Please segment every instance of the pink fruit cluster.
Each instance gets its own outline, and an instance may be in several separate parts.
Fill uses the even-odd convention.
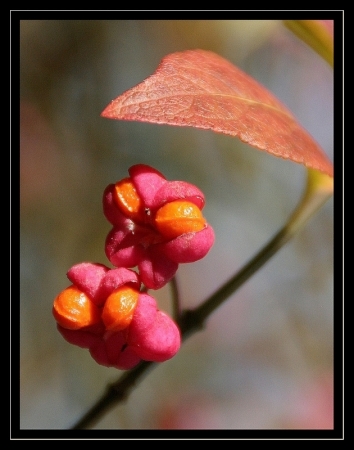
[[[160,362],[170,359],[176,354],[180,347],[180,332],[174,321],[165,313],[159,310],[155,299],[146,293],[139,291],[140,283],[138,275],[132,270],[124,268],[110,269],[102,264],[88,263],[81,263],[74,266],[68,271],[67,276],[76,288],[84,294],[74,305],[70,302],[71,310],[63,317],[62,310],[55,299],[53,313],[57,320],[58,330],[69,343],[89,349],[91,355],[99,364],[120,369],[130,369],[142,360]],[[112,311],[105,315],[107,299],[113,294],[124,287],[128,287],[137,292],[137,301],[130,322],[123,329],[115,324],[112,328]],[[91,312],[94,308],[95,314],[90,314],[90,322],[81,326],[81,314],[82,298],[88,298],[91,303]],[[64,307],[68,306],[65,302],[65,290],[60,295],[64,295]],[[117,309],[117,321],[121,318]]]
[[[161,173],[149,166],[138,164],[129,169],[130,176],[106,187],[103,197],[103,210],[106,217],[113,226],[106,239],[105,252],[114,269],[101,264],[86,262],[75,265],[68,271],[67,275],[72,284],[65,289],[54,299],[53,314],[59,331],[68,343],[88,349],[95,361],[101,365],[123,369],[131,369],[142,360],[160,362],[170,359],[178,352],[181,344],[181,337],[178,325],[164,312],[159,310],[155,299],[147,293],[145,289],[160,289],[175,275],[179,264],[197,261],[207,254],[214,242],[214,232],[201,213],[205,202],[203,193],[194,185],[181,181],[168,181]]]
[[[177,217],[180,212],[177,207],[173,209],[173,205],[191,205],[200,211],[204,207],[205,201],[203,193],[195,186],[183,181],[169,181],[157,170],[147,165],[140,164],[132,166],[129,170],[129,180],[140,202],[138,214],[128,208],[122,208],[122,203],[117,202],[116,185],[110,184],[105,190],[103,198],[103,208],[105,216],[113,226],[106,239],[105,251],[108,258],[113,265],[118,266],[132,267],[137,266],[143,283],[147,288],[158,289],[165,285],[175,274],[180,263],[194,262],[201,259],[208,253],[214,242],[214,232],[211,226],[194,215],[192,219],[187,216],[188,208],[184,208],[182,217]],[[164,228],[157,219],[165,212],[170,205],[170,212],[165,215]],[[169,232],[171,224],[181,223],[176,232]]]

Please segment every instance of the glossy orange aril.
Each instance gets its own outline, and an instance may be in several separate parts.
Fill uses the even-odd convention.
[[[58,324],[67,329],[75,330],[100,323],[100,310],[92,301],[89,297],[75,286],[72,285],[62,291],[55,299],[53,305],[53,315]]]
[[[123,287],[115,290],[107,298],[102,311],[102,318],[107,330],[116,331],[122,330],[128,327],[132,319],[139,295],[139,291],[128,287]]]
[[[188,201],[177,200],[164,204],[156,213],[155,218],[155,223],[156,227],[161,234],[167,238],[172,239],[182,234],[190,232],[196,232],[201,230],[205,227],[206,221],[203,216],[200,209],[194,204]]]
[[[115,184],[114,194],[114,198],[117,205],[123,214],[131,219],[140,221],[144,221],[145,216],[144,212],[144,208],[141,200],[130,178],[125,178]]]

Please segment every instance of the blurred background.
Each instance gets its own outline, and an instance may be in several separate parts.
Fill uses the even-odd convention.
[[[204,214],[216,232],[216,242],[207,256],[199,262],[180,266],[177,279],[183,307],[192,309],[214,292],[252,257],[285,222],[302,194],[306,174],[303,166],[265,154],[230,137],[203,130],[102,119],[100,114],[110,101],[154,72],[162,57],[172,52],[198,48],[214,51],[239,67],[272,91],[294,114],[329,156],[333,159],[333,73],[328,64],[285,28],[281,21],[256,20],[22,20],[20,24],[20,207],[20,429],[67,429],[74,425],[103,393],[107,384],[116,381],[124,372],[97,365],[86,350],[68,344],[57,331],[51,311],[54,297],[69,284],[65,273],[73,265],[86,260],[110,265],[104,253],[104,241],[110,227],[102,212],[101,198],[105,186],[126,176],[129,166],[139,163],[151,164],[171,180],[186,180],[198,186],[206,195]],[[125,402],[111,409],[93,428],[103,429],[331,429],[333,425],[333,203],[332,198],[293,240],[282,249],[209,318],[204,330],[187,339],[176,357],[158,366],[143,379]],[[155,293],[161,309],[170,311],[170,290],[168,286]]]

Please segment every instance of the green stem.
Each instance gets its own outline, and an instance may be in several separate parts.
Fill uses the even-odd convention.
[[[333,36],[325,26],[321,22],[321,20],[283,20],[285,26],[306,43],[333,67]]]
[[[284,245],[302,228],[309,219],[331,196],[333,192],[332,178],[308,169],[308,178],[306,190],[301,200],[286,224],[243,268],[198,307],[193,310],[185,310],[178,321],[183,341],[187,339],[193,333],[203,328],[205,321],[211,314],[217,308],[258,270]],[[140,378],[158,364],[158,363],[142,362],[134,368],[128,371],[115,383],[109,386],[105,394],[98,401],[72,429],[83,429],[93,425],[103,416],[105,412],[119,402],[126,399]],[[175,284],[172,289],[177,289]]]

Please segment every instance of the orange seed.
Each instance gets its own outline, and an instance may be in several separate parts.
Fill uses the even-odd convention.
[[[123,214],[132,219],[143,221],[145,217],[144,210],[141,200],[130,178],[125,178],[115,184],[114,194],[114,198],[117,205]]]
[[[177,200],[165,204],[158,210],[155,216],[155,224],[160,233],[166,237],[172,239],[184,233],[200,231],[204,228],[206,222],[199,208],[191,202]]]
[[[75,286],[71,285],[60,293],[55,299],[53,305],[53,315],[58,324],[67,329],[76,330],[81,328],[99,323],[100,319],[100,309],[93,303],[89,297]]]
[[[113,331],[119,331],[127,328],[133,318],[133,314],[139,297],[139,292],[134,289],[127,287],[123,287],[117,289],[110,294],[104,305],[102,313],[102,319],[107,329]]]

